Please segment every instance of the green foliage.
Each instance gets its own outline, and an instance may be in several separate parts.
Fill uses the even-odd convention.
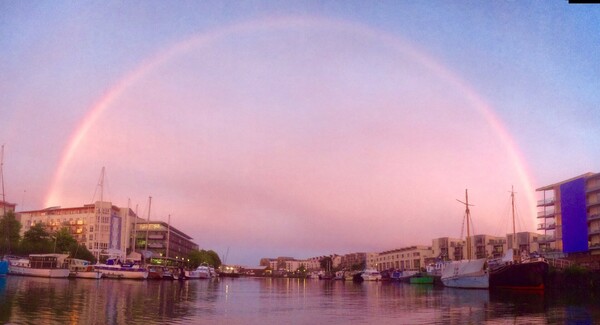
[[[71,234],[68,227],[64,227],[55,233],[54,237],[56,238],[56,253],[63,253],[68,254],[72,257],[86,260],[90,261],[94,263],[95,259],[94,255],[90,252],[84,244],[79,245],[77,241]]]
[[[220,259],[217,253],[211,250],[193,250],[188,256],[190,267],[195,268],[204,263],[214,267],[214,268],[218,268],[222,264]]]
[[[49,253],[53,252],[54,248],[54,242],[49,235],[45,230],[41,223],[37,223],[24,233],[24,235],[20,245],[20,254]]]
[[[0,252],[9,254],[18,251],[18,247],[20,239],[21,222],[17,221],[15,217],[14,212],[10,211],[0,219]]]
[[[366,267],[366,262],[363,261],[363,262],[355,264],[352,265],[351,268],[352,271],[361,271],[365,269]]]
[[[333,261],[331,257],[328,256],[323,258],[320,261],[320,268],[327,271],[331,271],[333,268]]]

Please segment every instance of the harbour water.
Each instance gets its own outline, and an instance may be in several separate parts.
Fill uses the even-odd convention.
[[[486,290],[465,290],[399,283],[368,282],[357,284],[349,282],[294,279],[249,278],[183,281],[156,281],[64,279],[53,279],[10,276],[0,279],[0,323],[24,324],[28,323],[43,324],[216,324],[281,324],[285,322],[295,324],[467,324],[589,324],[600,323],[600,301],[590,294],[523,292],[490,292]]]

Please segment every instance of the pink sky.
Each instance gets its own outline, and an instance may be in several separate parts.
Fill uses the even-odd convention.
[[[302,2],[283,4],[248,1],[227,8],[203,2],[176,6],[151,6],[62,3],[0,4],[0,21],[6,33],[0,39],[0,139],[6,146],[4,170],[8,201],[18,203],[18,209],[41,209],[51,205],[76,206],[92,202],[102,166],[107,168],[104,198],[125,207],[129,197],[141,216],[146,217],[148,196],[153,196],[152,219],[166,221],[169,214],[173,225],[192,236],[201,247],[223,254],[229,249],[229,263],[257,264],[261,257],[293,256],[300,258],[336,253],[387,250],[417,244],[429,245],[434,237],[460,237],[464,207],[457,202],[468,188],[476,233],[503,235],[510,231],[510,188],[517,190],[518,230],[535,231],[535,188],[597,169],[598,126],[599,74],[597,11],[560,3],[548,5],[505,3],[478,4],[440,3],[434,7],[424,3]]]

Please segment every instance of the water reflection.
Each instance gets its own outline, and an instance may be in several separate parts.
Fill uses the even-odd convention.
[[[0,279],[0,323],[49,323],[124,324],[136,323],[155,324],[219,323],[240,324],[284,323],[293,319],[295,324],[336,323],[390,324],[395,323],[427,324],[500,323],[589,323],[600,322],[600,305],[593,295],[581,295],[576,299],[564,294],[547,293],[449,289],[427,285],[369,282],[357,284],[351,282],[296,279],[233,279],[182,281],[154,281],[45,279],[11,276]]]

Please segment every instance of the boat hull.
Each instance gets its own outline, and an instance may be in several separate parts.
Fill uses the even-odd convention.
[[[442,282],[446,287],[459,288],[487,289],[489,288],[489,277],[488,273],[483,275],[465,276],[452,277],[448,278],[441,278]]]
[[[424,275],[426,276],[415,276],[410,278],[409,281],[410,284],[432,284],[434,283],[434,279],[432,276],[428,276]]]
[[[19,275],[39,277],[56,278],[67,278],[70,273],[68,269],[62,269],[58,268],[52,269],[42,269],[25,267],[19,266],[14,266],[12,264],[9,268],[9,274],[14,275]]]
[[[8,274],[9,266],[9,262],[5,260],[0,260],[0,277],[6,276]]]
[[[489,287],[489,274],[486,270],[486,259],[479,259],[475,260],[466,260],[454,261],[445,266],[442,272],[441,280],[444,285],[448,287],[459,288],[488,289]]]
[[[117,268],[97,266],[96,265],[95,269],[100,272],[101,272],[103,277],[107,278],[128,279],[145,280],[148,276],[148,271],[144,269],[135,269]]]
[[[94,279],[98,279],[102,278],[103,274],[99,271],[74,271],[76,272],[71,271],[70,274],[71,277],[78,278]]]
[[[491,270],[490,271],[490,288],[528,289],[544,289],[549,267],[548,262],[540,260],[532,262],[518,263],[503,265]]]

